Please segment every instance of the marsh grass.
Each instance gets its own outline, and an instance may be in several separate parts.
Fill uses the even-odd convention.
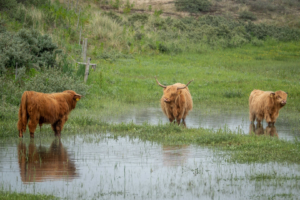
[[[16,200],[14,199],[23,200],[56,200],[61,199],[52,195],[38,194],[34,194],[20,193],[14,192],[2,191],[0,188],[0,200]]]

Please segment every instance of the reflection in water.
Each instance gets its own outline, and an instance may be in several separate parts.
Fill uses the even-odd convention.
[[[49,149],[43,146],[37,146],[34,141],[34,139],[31,139],[27,149],[26,144],[21,140],[18,146],[18,158],[21,178],[23,182],[40,182],[45,181],[48,179],[72,179],[77,175],[75,166],[74,162],[69,159],[69,156],[66,150],[63,146],[61,142],[60,138],[55,138],[51,145]]]
[[[190,152],[189,147],[189,145],[163,145],[163,165],[166,166],[179,166],[185,163],[189,157]]]
[[[25,145],[21,142],[19,146],[12,140],[0,140],[0,186],[3,190],[24,193],[53,195],[63,199],[76,199],[127,200],[136,199],[151,200],[155,199],[166,200],[190,199],[194,200],[199,199],[204,200],[219,199],[224,200],[247,199],[282,199],[287,196],[291,199],[299,199],[300,194],[299,185],[300,170],[298,164],[269,162],[248,164],[244,163],[228,162],[225,154],[212,148],[201,147],[197,145],[183,146],[164,146],[160,144],[127,137],[120,137],[116,140],[112,135],[95,133],[96,134],[79,134],[74,137],[66,136],[62,138],[63,144],[69,154],[69,158],[75,161],[77,173],[81,175],[71,180],[65,179],[59,179],[59,175],[51,179],[36,171],[36,178],[43,181],[32,184],[24,183],[25,178],[32,180],[34,171],[33,166],[35,165],[37,171],[43,171],[48,173],[64,169],[57,161],[47,162],[43,158],[41,163],[37,158],[33,159],[34,148],[38,155],[51,157],[50,152],[54,152],[57,160],[59,150],[50,149],[62,147],[58,139],[51,145],[40,147],[33,142]],[[75,167],[65,160],[65,169],[62,175],[74,173]],[[17,150],[25,155],[17,155]],[[65,150],[61,150],[62,154],[66,155]],[[19,171],[21,166],[21,177]],[[58,174],[57,171],[51,174]]]
[[[254,123],[251,123],[249,127],[249,134],[255,133],[257,135],[266,135],[274,137],[277,137],[278,139],[278,134],[275,126],[268,126],[264,129],[262,124],[257,122],[256,127]]]

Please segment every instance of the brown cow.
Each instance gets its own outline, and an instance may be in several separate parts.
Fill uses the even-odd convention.
[[[185,119],[188,114],[189,111],[192,110],[193,104],[192,98],[188,88],[187,86],[194,80],[192,80],[187,84],[185,85],[180,83],[176,83],[172,85],[166,86],[163,85],[159,83],[156,77],[155,78],[158,85],[164,88],[163,91],[164,93],[161,99],[161,107],[164,113],[169,119],[170,123],[172,123],[176,118],[176,120],[179,126],[181,119],[184,126],[186,126]]]
[[[252,124],[256,119],[259,124],[264,118],[268,125],[270,126],[274,125],[278,116],[279,116],[279,111],[286,103],[287,97],[287,93],[283,91],[279,91],[273,92],[269,91],[253,90],[250,95],[249,100],[249,118]]]
[[[40,124],[40,126],[44,123],[50,124],[56,136],[60,136],[65,122],[68,120],[68,116],[71,111],[75,108],[77,102],[82,96],[71,90],[67,90],[60,93],[52,93],[50,94],[31,91],[25,91],[22,96],[19,111],[19,119],[17,124],[19,132],[19,137],[23,137],[23,132],[25,132],[28,119],[30,119],[28,125],[30,133],[30,137],[33,138],[34,134],[37,124]]]

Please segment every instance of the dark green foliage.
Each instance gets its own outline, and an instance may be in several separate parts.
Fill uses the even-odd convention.
[[[133,15],[128,18],[128,23],[129,21],[130,25],[132,25],[136,22],[138,21],[142,23],[143,24],[145,24],[148,20],[148,15],[144,14],[135,14]]]
[[[6,73],[5,76],[0,76],[0,97],[6,96],[5,97],[6,102],[13,105],[18,106],[21,98],[22,93],[25,91],[34,91],[46,93],[59,92],[66,90],[73,90],[82,95],[85,95],[89,86],[85,85],[80,78],[71,76],[68,74],[62,73],[62,71],[54,68],[52,69],[42,69],[40,72],[32,68],[26,72],[26,68],[18,68],[18,79],[16,80],[9,78],[9,72]]]
[[[28,6],[31,5],[38,7],[46,5],[49,5],[50,4],[50,0],[17,0],[18,3],[21,3]]]
[[[134,39],[137,40],[143,40],[141,39],[145,37],[145,35],[144,34],[138,31],[137,31],[134,36]]]
[[[281,41],[285,41],[298,40],[300,39],[300,30],[298,29],[294,29],[287,27],[277,27],[269,25],[261,24],[257,24],[257,25],[250,22],[245,25],[246,31],[252,35],[253,36],[263,40],[267,38],[265,37],[272,37]]]
[[[239,18],[242,19],[254,21],[258,18],[251,12],[247,11],[242,11],[244,12],[239,13]]]
[[[19,37],[12,33],[6,32],[0,34],[0,55],[1,59],[0,68],[1,71],[5,71],[6,66],[7,67],[15,67],[17,62],[17,66],[21,66],[29,64],[29,63],[32,58],[32,56],[29,51],[29,44],[24,41]]]
[[[212,5],[210,1],[208,0],[175,0],[175,6],[178,11],[183,11],[193,13],[195,13],[203,11],[209,11]]]
[[[23,27],[31,27],[33,24],[33,20],[31,16],[27,14],[27,10],[23,7],[22,6],[18,6],[15,10],[8,13],[10,17],[23,24]]]
[[[39,67],[44,66],[48,66],[52,67],[56,65],[56,55],[62,52],[57,49],[57,45],[53,43],[51,38],[47,35],[41,35],[38,31],[34,30],[29,30],[21,29],[18,33],[14,34],[15,33],[6,32],[0,33],[0,54],[2,61],[0,64],[2,71],[10,67],[15,67],[17,62],[17,66]]]
[[[261,1],[249,1],[250,6],[251,4],[251,9],[254,11],[262,11],[260,12],[269,11],[280,11],[284,10],[284,7],[282,6],[273,4],[269,1],[263,1],[259,0]]]
[[[79,78],[83,78],[85,73],[85,65],[81,64],[78,66],[78,69],[76,73],[76,74]]]
[[[14,10],[17,6],[17,1],[15,0],[0,0],[0,11],[5,11]]]
[[[6,31],[5,24],[5,20],[1,19],[0,20],[0,33],[2,33]]]
[[[111,18],[117,22],[117,23],[121,24],[122,20],[123,21],[122,17],[121,17],[115,13],[111,11],[107,12],[104,12],[103,15],[105,15]]]

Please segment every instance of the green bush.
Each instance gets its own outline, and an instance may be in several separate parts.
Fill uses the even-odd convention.
[[[208,0],[175,0],[175,6],[178,11],[183,11],[192,13],[196,13],[202,11],[209,11],[212,5],[210,1]]]
[[[38,7],[43,6],[48,4],[48,5],[50,4],[50,0],[17,0],[18,3],[21,3],[28,6],[28,5],[32,5]]]
[[[272,4],[272,3],[268,1],[264,1],[260,0],[261,1],[249,1],[250,6],[251,4],[251,9],[255,11],[259,11],[263,12],[268,11],[273,11],[284,10],[284,7],[279,5]]]
[[[0,11],[5,11],[14,10],[17,6],[17,1],[15,0],[0,0]]]
[[[9,76],[10,72],[8,71],[4,76],[0,76],[0,98],[5,97],[6,102],[13,105],[19,105],[20,100],[23,92],[26,91],[33,91],[47,93],[57,92],[61,92],[65,90],[73,90],[82,95],[86,95],[89,87],[85,84],[83,82],[80,78],[76,77],[63,73],[60,69],[54,68],[46,69],[48,68],[43,68],[39,71],[34,69],[27,69],[24,67],[18,69],[18,76],[17,80],[13,79]]]
[[[57,54],[60,54],[61,52],[57,47],[57,45],[53,43],[51,37],[47,35],[42,35],[36,30],[29,30],[23,29],[15,34],[10,32],[6,32],[0,33],[0,54],[2,61],[0,64],[0,70],[5,72],[5,68],[15,67],[17,62],[17,66],[40,67],[42,66],[53,67],[57,65],[56,58]]]
[[[242,19],[254,21],[258,19],[257,18],[252,12],[246,11],[242,11],[244,12],[239,13],[239,18]]]

